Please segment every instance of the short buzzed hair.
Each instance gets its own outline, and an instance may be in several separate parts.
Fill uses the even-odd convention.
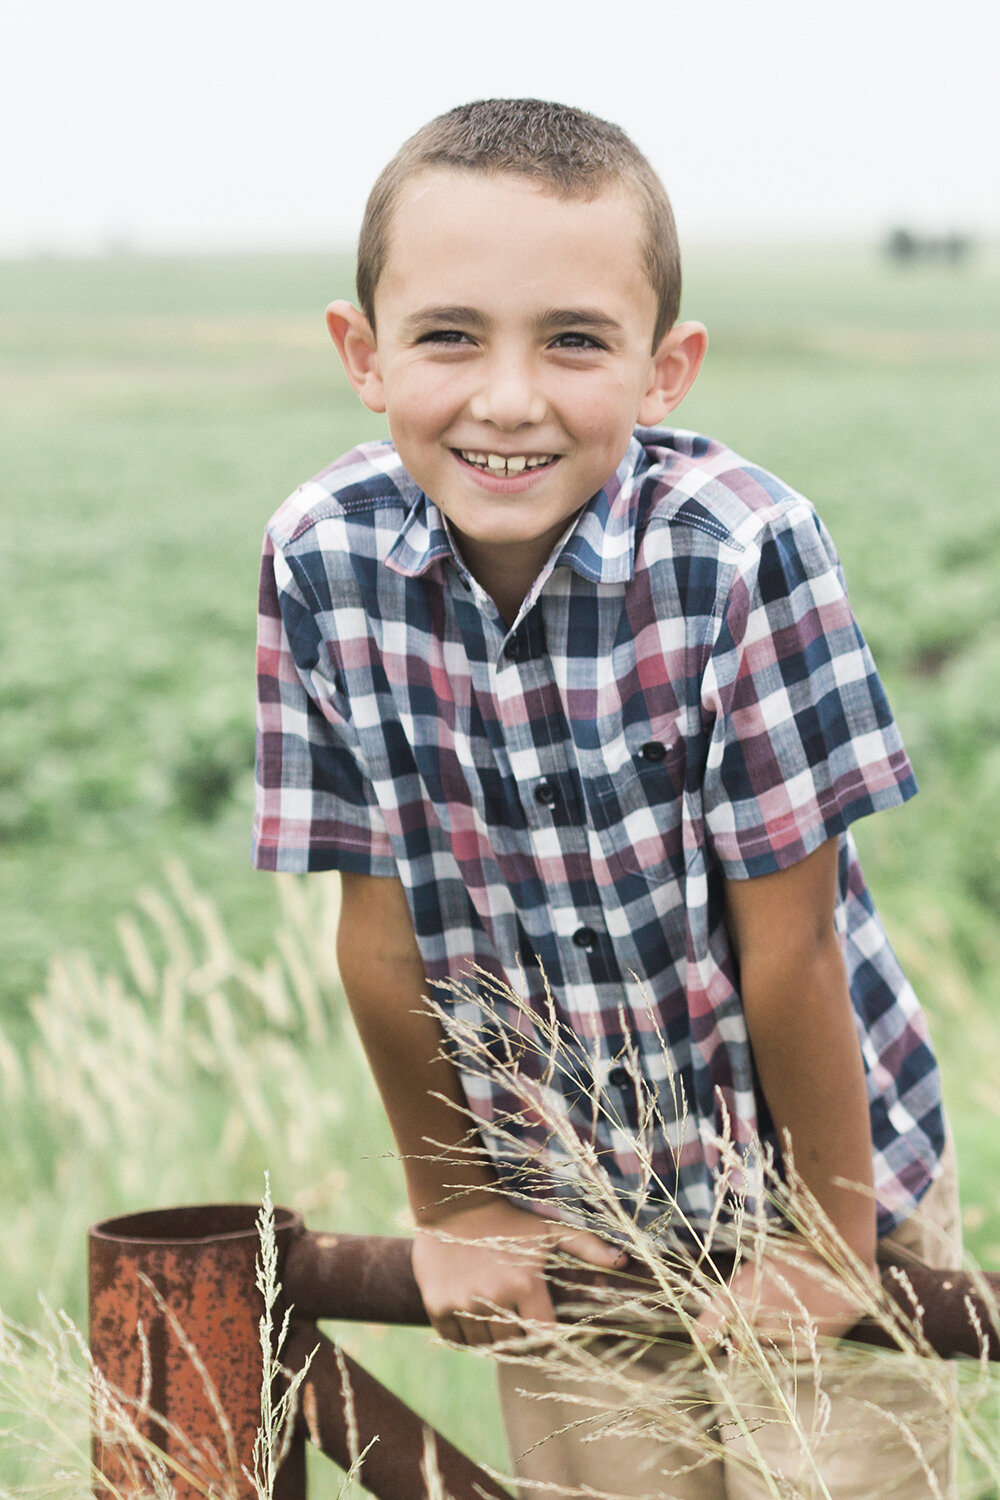
[[[672,210],[664,187],[649,162],[621,128],[574,107],[533,99],[492,99],[459,106],[435,118],[407,140],[382,171],[369,194],[359,239],[356,282],[359,305],[374,328],[374,295],[386,262],[393,209],[402,186],[408,179],[429,168],[448,168],[484,174],[516,174],[532,179],[566,199],[590,199],[608,187],[621,187],[634,195],[645,222],[644,266],[658,302],[653,349],[678,317],[681,286],[680,254]]]

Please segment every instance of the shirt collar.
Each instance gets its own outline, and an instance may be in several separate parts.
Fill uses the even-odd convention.
[[[588,501],[551,560],[551,566],[567,565],[586,578],[599,583],[626,583],[633,575],[639,486],[650,461],[643,444],[634,435],[619,466],[603,488]],[[452,544],[446,520],[432,500],[414,487],[413,500],[400,530],[386,557],[386,566],[404,576],[421,576],[440,560],[450,557],[464,573],[465,569]],[[411,498],[405,487],[400,488],[406,499]]]
[[[592,581],[606,584],[627,582],[633,577],[640,482],[649,464],[645,449],[634,435],[618,468],[602,489],[585,506],[555,561],[556,565],[565,564]]]
[[[405,576],[421,576],[439,559],[450,557],[459,563],[450,539],[444,516],[424,493],[413,486],[413,499],[399,532],[386,557],[386,565],[392,570]],[[408,500],[411,496],[401,487],[401,491]]]

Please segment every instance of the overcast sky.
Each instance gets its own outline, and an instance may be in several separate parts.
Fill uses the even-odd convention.
[[[1000,4],[990,0],[600,0],[194,0],[25,0],[5,22],[0,67],[0,253],[91,250],[124,243],[140,249],[320,248],[352,244],[371,179],[403,138],[431,115],[470,98],[533,93],[582,106],[623,124],[663,174],[686,241],[874,236],[900,221],[927,230],[1000,234],[998,179]]]

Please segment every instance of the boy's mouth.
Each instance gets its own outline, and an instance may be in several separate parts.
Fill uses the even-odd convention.
[[[553,454],[507,455],[471,450],[457,450],[461,459],[471,466],[499,477],[515,476],[530,471],[551,465],[557,460],[558,456]]]

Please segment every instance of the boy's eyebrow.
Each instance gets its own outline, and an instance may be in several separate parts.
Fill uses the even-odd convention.
[[[539,327],[544,329],[585,327],[592,330],[608,333],[622,332],[622,326],[616,319],[598,309],[588,308],[550,308],[536,320]]]
[[[486,325],[487,320],[483,313],[471,307],[453,305],[425,307],[408,315],[402,321],[403,335],[435,328],[473,327],[479,329]]]
[[[406,316],[402,323],[402,334],[408,336],[435,329],[466,328],[481,330],[487,327],[490,320],[482,311],[470,306],[454,305],[441,305],[422,308]],[[549,308],[534,319],[537,330],[582,328],[611,335],[622,332],[622,326],[616,319],[596,308]]]

